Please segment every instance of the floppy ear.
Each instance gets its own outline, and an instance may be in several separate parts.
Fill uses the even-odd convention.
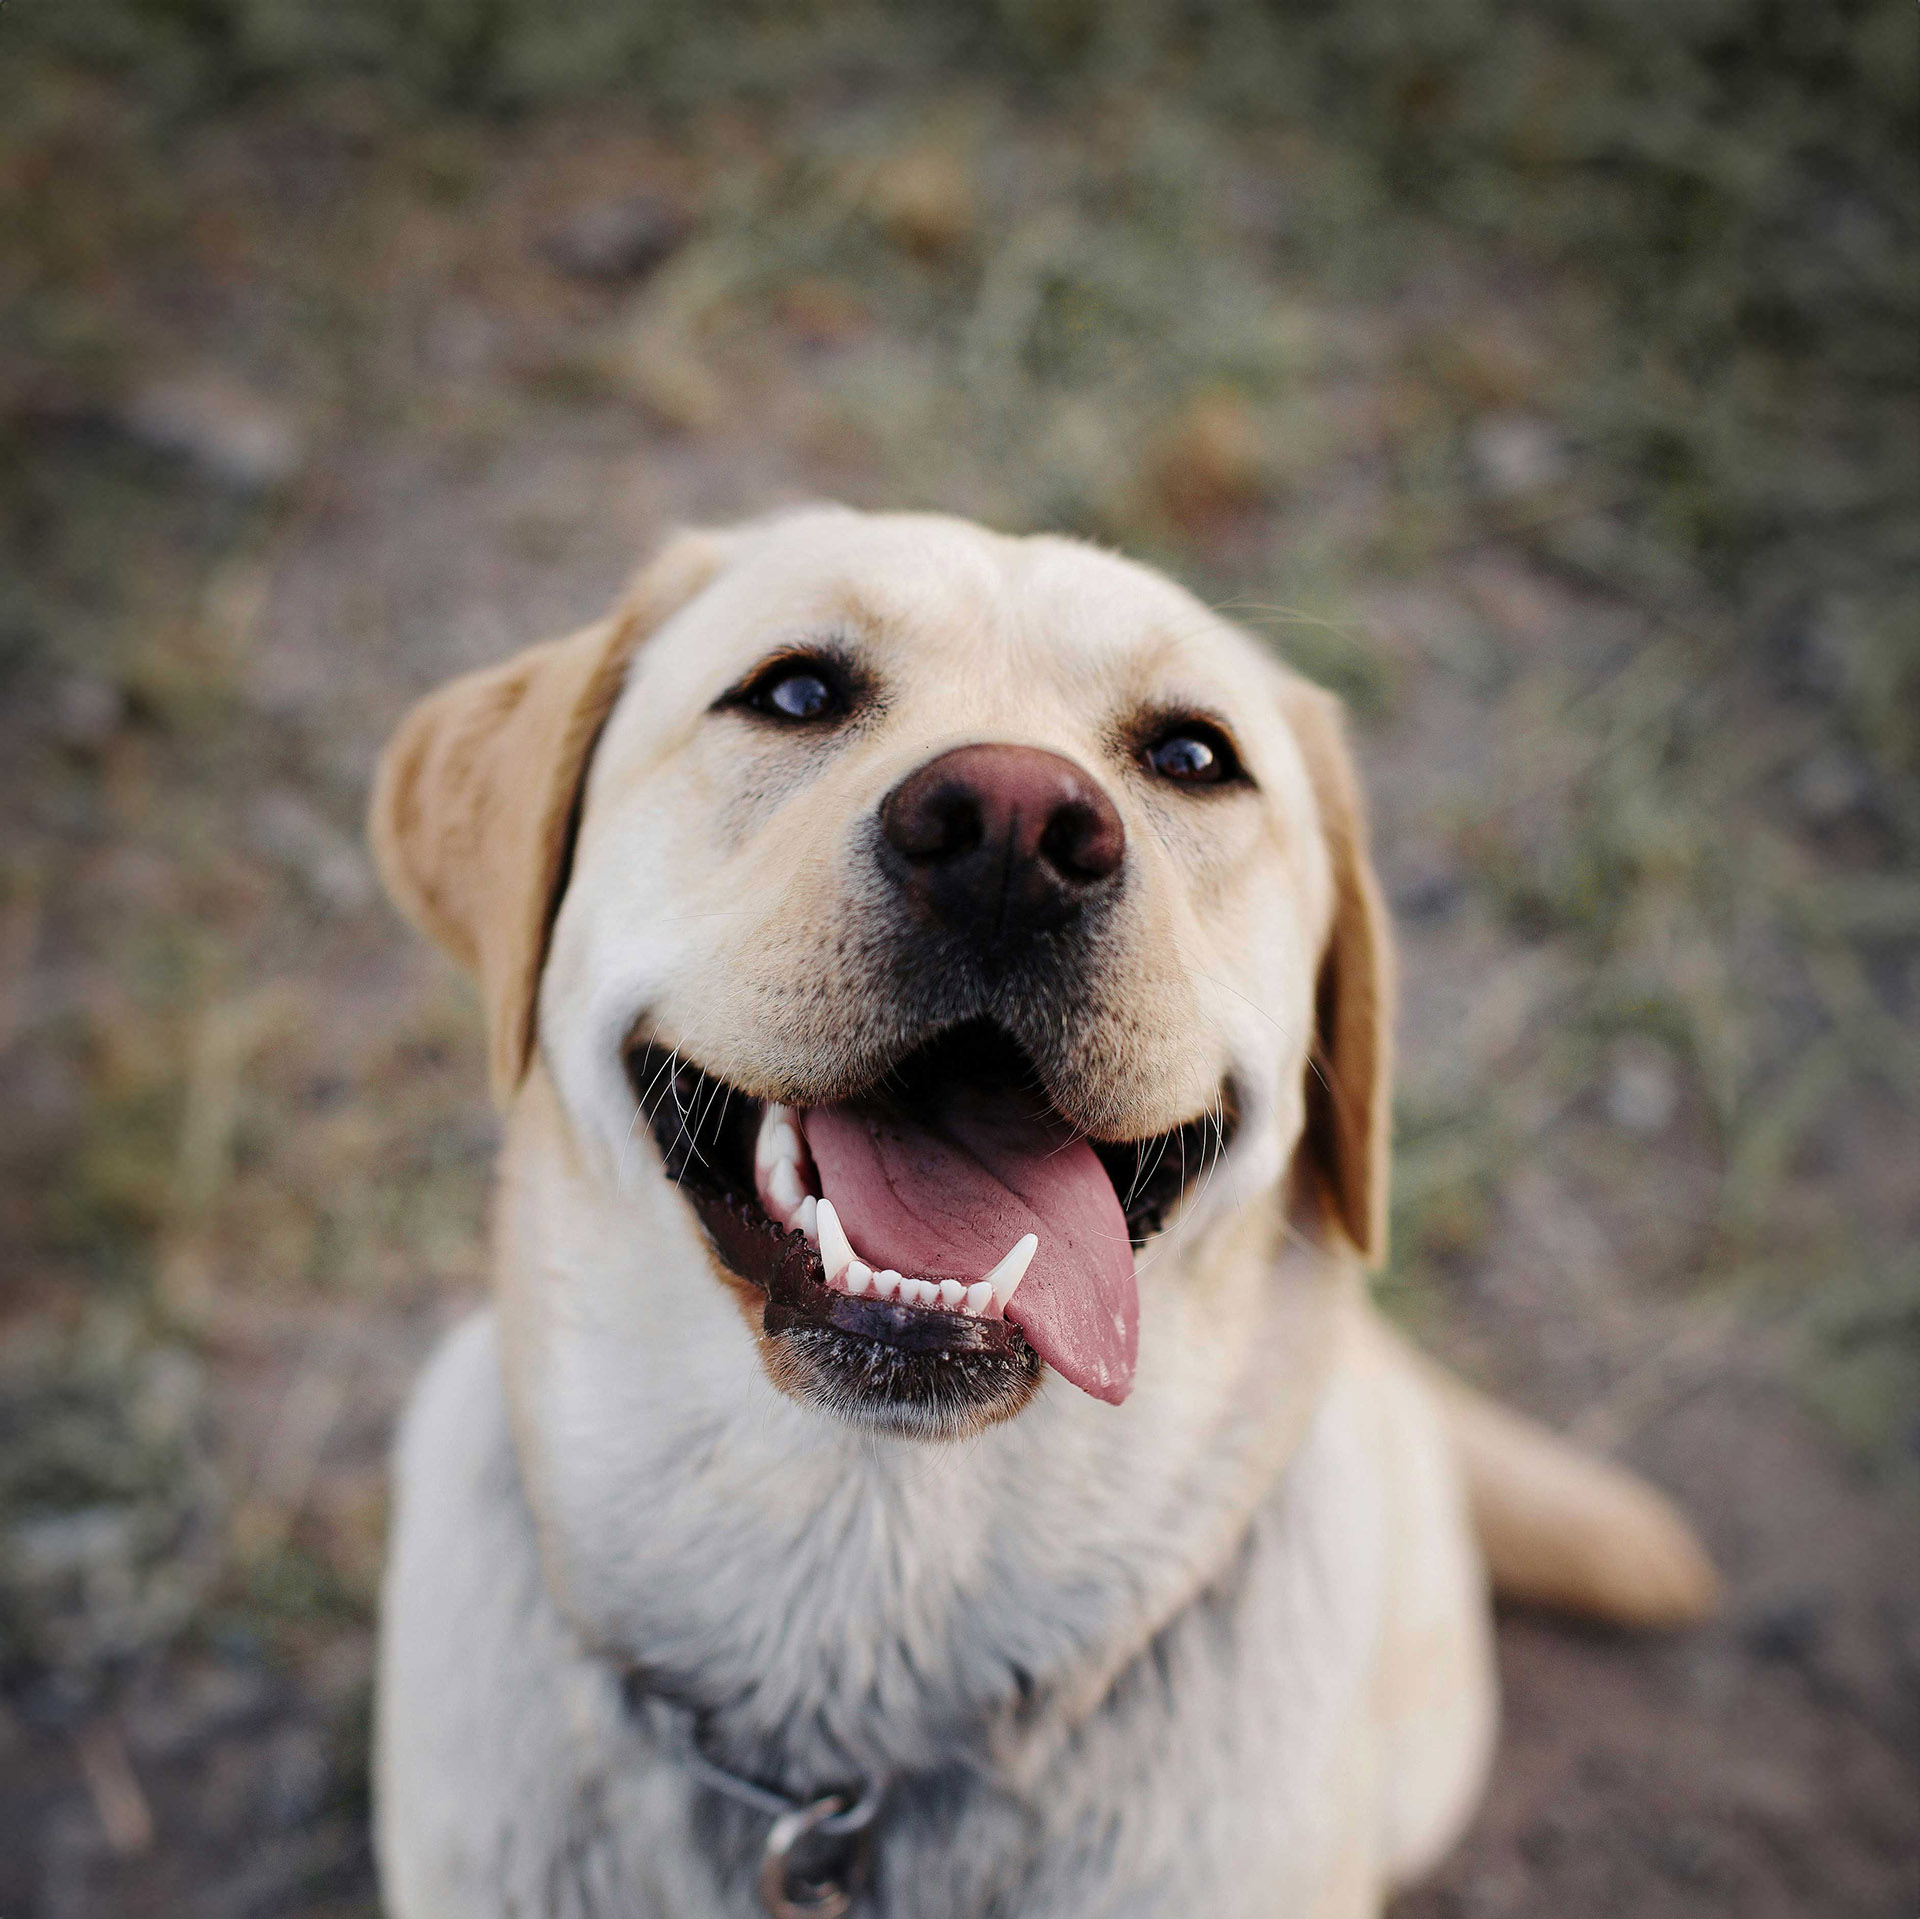
[[[1385,1259],[1395,975],[1390,922],[1369,852],[1367,821],[1337,699],[1304,681],[1289,682],[1282,703],[1306,761],[1330,855],[1334,892],[1332,924],[1317,976],[1315,1033],[1308,1076],[1300,1156],[1333,1219],[1370,1265]]]
[[[567,638],[542,644],[444,685],[413,708],[384,751],[374,783],[368,828],[380,873],[392,899],[421,930],[478,979],[488,1027],[490,1084],[496,1103],[504,1106],[518,1089],[532,1057],[536,995],[550,931],[566,883],[585,775],[597,737],[622,687],[631,657],[650,633],[712,581],[729,547],[723,535],[687,533],[676,537],[642,573],[609,617]]]

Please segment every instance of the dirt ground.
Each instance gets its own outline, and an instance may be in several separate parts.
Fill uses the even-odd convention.
[[[0,719],[0,1205],[7,1229],[0,1297],[0,1915],[56,1919],[373,1913],[363,1770],[387,1443],[410,1379],[437,1336],[481,1296],[480,1233],[492,1139],[471,997],[380,902],[358,829],[372,757],[410,698],[454,671],[591,616],[664,529],[820,495],[1072,527],[1160,559],[1351,699],[1406,970],[1392,1311],[1466,1374],[1651,1474],[1698,1520],[1729,1581],[1723,1620],[1665,1640],[1503,1617],[1504,1734],[1490,1795],[1465,1844],[1397,1919],[1910,1916],[1920,1905],[1920,1117],[1920,915],[1911,794],[1837,694],[1858,596],[1778,603],[1758,626],[1703,574],[1660,570],[1578,422],[1601,323],[1581,278],[1427,229],[1389,277],[1285,245],[1291,179],[1345,192],[1335,158],[1140,108],[1063,123],[969,96],[936,119],[881,101],[788,121],[717,111],[667,135],[642,114],[549,111],[480,137],[460,123],[393,126],[350,90],[295,112],[268,106],[180,134],[162,188],[121,94],[72,76],[44,81],[7,160],[35,226],[17,288],[42,317],[4,372],[21,593]]]

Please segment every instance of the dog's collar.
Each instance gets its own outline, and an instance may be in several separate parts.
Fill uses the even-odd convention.
[[[857,1787],[839,1786],[812,1797],[797,1797],[739,1773],[715,1760],[702,1745],[700,1716],[693,1708],[648,1688],[639,1674],[628,1675],[628,1700],[653,1704],[669,1728],[670,1744],[687,1771],[708,1789],[770,1820],[756,1885],[770,1919],[844,1919],[866,1878],[876,1820],[885,1795],[885,1781],[863,1780]]]

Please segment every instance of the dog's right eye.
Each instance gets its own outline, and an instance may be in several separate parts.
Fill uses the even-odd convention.
[[[834,662],[822,659],[789,657],[770,663],[727,701],[779,722],[805,724],[834,718],[848,710],[849,702],[844,676]]]

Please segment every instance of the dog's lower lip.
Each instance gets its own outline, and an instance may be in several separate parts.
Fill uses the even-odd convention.
[[[1038,1387],[1042,1363],[1012,1322],[962,1316],[835,1293],[822,1282],[819,1254],[801,1233],[779,1227],[754,1203],[703,1179],[683,1184],[724,1270],[764,1289],[762,1358],[771,1382],[790,1397],[861,1427],[898,1437],[935,1441],[964,1437],[1022,1410]]]

